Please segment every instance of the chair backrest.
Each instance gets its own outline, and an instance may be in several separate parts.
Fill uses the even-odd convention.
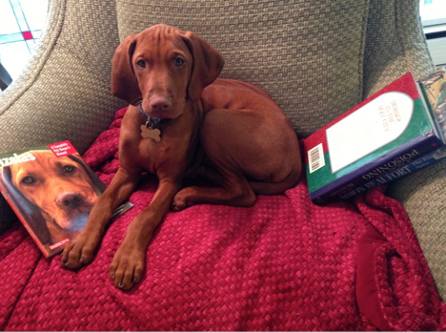
[[[142,2],[135,0],[117,0],[118,29],[121,42],[128,34],[134,34],[156,23],[164,23],[195,32],[217,48],[227,61],[221,77],[244,80],[258,85],[271,95],[287,114],[300,137],[307,136],[361,101],[366,93],[415,68],[418,73],[430,65],[428,60],[420,71],[415,63],[408,65],[409,49],[419,48],[420,63],[426,60],[426,49],[423,49],[418,17],[413,15],[418,9],[418,0],[404,1],[400,0],[386,1],[350,0],[336,1],[314,0],[310,1],[218,0],[149,0]],[[396,5],[401,14],[392,10]],[[386,70],[390,71],[385,75],[381,74]],[[401,38],[401,42],[393,46]],[[419,46],[413,46],[415,41]],[[390,69],[389,62],[393,63]],[[365,76],[373,78],[368,80]]]
[[[0,153],[69,138],[82,153],[110,123],[114,112],[126,103],[110,95],[111,60],[115,49],[127,35],[138,32],[155,23],[167,23],[196,33],[219,49],[226,61],[222,76],[251,82],[261,87],[272,96],[288,115],[300,137],[307,136],[361,101],[364,97],[408,71],[412,71],[419,78],[434,69],[420,27],[418,12],[418,0],[392,0],[386,1],[350,0],[329,1],[321,0],[280,1],[262,0],[140,0],[50,0],[48,23],[36,53],[26,72],[3,93],[0,103]]]
[[[126,1],[117,0],[118,26],[120,39],[123,40],[127,35],[136,33],[156,23],[163,23],[196,33],[219,50],[225,59],[226,63],[221,76],[251,82],[263,89],[272,96],[288,115],[300,136],[306,136],[319,128],[336,115],[346,110],[360,101],[362,97],[362,78],[364,46],[368,1],[361,0],[337,1],[288,1],[238,0],[234,1],[212,0],[200,1],[180,0],[176,1],[164,0],[149,0],[142,4],[137,0]]]

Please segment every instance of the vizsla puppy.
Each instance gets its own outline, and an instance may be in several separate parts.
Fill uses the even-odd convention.
[[[84,230],[64,251],[62,261],[67,268],[76,269],[91,262],[114,208],[127,199],[137,186],[143,170],[153,173],[159,178],[159,184],[151,204],[134,219],[127,229],[126,235],[111,264],[110,275],[116,287],[127,290],[140,281],[144,269],[146,248],[154,231],[170,208],[174,210],[182,210],[194,204],[203,203],[250,206],[255,203],[257,194],[279,194],[296,185],[301,172],[301,165],[298,140],[290,122],[271,98],[259,88],[240,81],[217,79],[224,63],[221,55],[210,45],[191,32],[184,32],[168,25],[156,25],[136,35],[129,36],[116,50],[112,66],[112,94],[126,100],[131,104],[124,117],[121,129],[119,151],[120,168],[108,188],[96,203]],[[211,179],[216,187],[193,186],[182,188],[183,178],[192,173]]]

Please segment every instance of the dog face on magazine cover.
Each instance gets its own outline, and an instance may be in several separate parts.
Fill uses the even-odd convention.
[[[10,170],[10,179],[11,183],[26,199],[40,210],[46,222],[53,239],[53,241],[60,237],[54,237],[54,233],[61,232],[64,234],[80,231],[84,226],[88,218],[88,214],[98,195],[95,190],[90,176],[80,160],[72,156],[67,156],[54,158],[54,154],[50,151],[31,151],[35,159],[32,163],[20,163],[9,166]]]

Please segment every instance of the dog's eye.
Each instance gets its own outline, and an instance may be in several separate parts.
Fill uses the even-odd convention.
[[[178,57],[176,58],[175,59],[175,65],[179,67],[183,65],[184,64],[184,60]]]
[[[21,183],[22,183],[26,185],[31,185],[35,183],[36,182],[35,178],[34,178],[30,176],[28,176],[24,177],[21,181]]]
[[[75,169],[75,167],[70,165],[67,165],[63,167],[63,171],[67,173],[72,173]]]
[[[137,63],[137,64],[139,67],[144,68],[146,67],[146,62],[143,60],[139,60]]]

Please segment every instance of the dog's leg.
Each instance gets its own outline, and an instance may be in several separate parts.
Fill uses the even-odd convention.
[[[221,204],[236,206],[243,206],[248,207],[253,205],[256,200],[256,195],[248,182],[244,176],[235,172],[231,172],[228,168],[225,168],[225,176],[222,187],[209,187],[192,186],[182,189],[175,197],[172,206],[173,210],[178,211],[186,208],[192,205],[200,203]]]
[[[140,175],[130,174],[120,168],[111,182],[109,186],[97,200],[93,207],[86,225],[82,232],[74,239],[70,242],[64,250],[62,256],[62,263],[69,269],[77,269],[84,265],[88,264],[92,261],[100,242],[106,227],[112,218],[113,210],[129,197],[139,183]]]
[[[190,183],[203,182],[207,184],[214,184],[217,186],[221,186],[224,182],[222,175],[218,171],[211,167],[207,165],[200,165],[198,167],[185,177],[183,183],[187,184]]]
[[[180,186],[178,182],[162,179],[148,208],[136,216],[127,229],[125,237],[122,244],[116,253],[112,262],[109,273],[114,285],[119,288],[124,290],[128,290],[141,280],[145,265],[145,258],[146,248],[152,236],[154,231],[170,208],[172,201]]]
[[[175,196],[172,208],[177,211],[198,203],[226,204],[237,206],[252,206],[256,200],[256,194],[275,194],[282,193],[296,184],[300,173],[300,156],[297,138],[289,122],[281,113],[277,114],[273,127],[263,113],[247,109],[242,110],[220,109],[214,109],[205,116],[201,130],[200,141],[204,150],[212,165],[221,176],[223,181],[217,187],[211,188],[194,186],[184,188]]]

